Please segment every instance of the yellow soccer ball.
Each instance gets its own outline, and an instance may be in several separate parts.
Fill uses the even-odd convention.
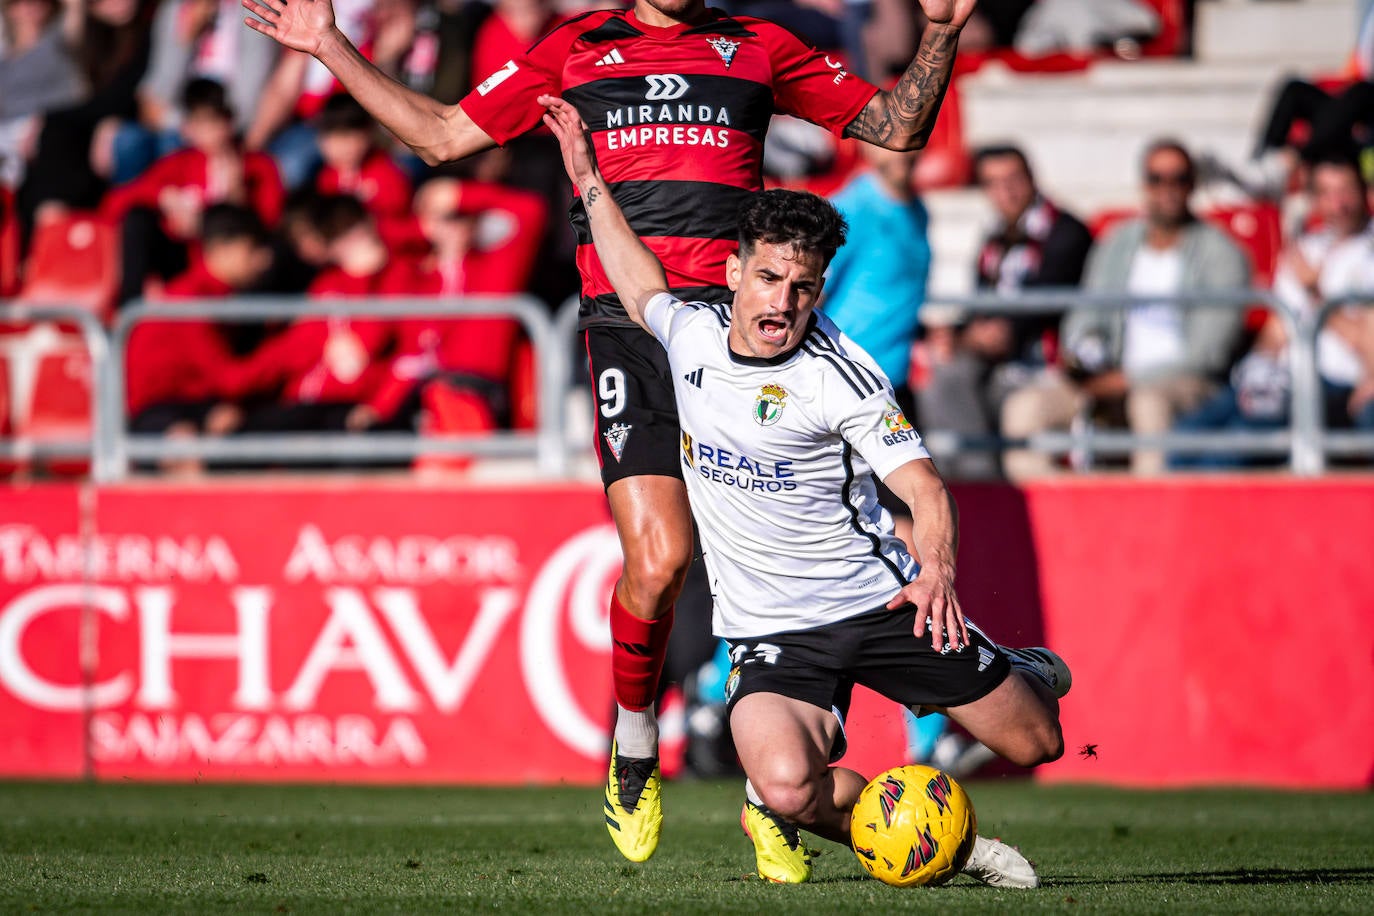
[[[964,788],[942,771],[921,764],[891,768],[875,778],[863,789],[853,810],[851,825],[852,844],[858,860],[871,875],[888,884],[900,887],[943,884],[959,872],[967,862],[976,838],[976,818],[973,806]]]

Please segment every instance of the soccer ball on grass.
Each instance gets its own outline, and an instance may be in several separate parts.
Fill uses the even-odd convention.
[[[928,766],[910,765],[889,769],[875,778],[863,789],[853,810],[851,825],[852,844],[858,860],[871,875],[888,884],[901,887],[943,884],[964,868],[976,838],[976,818],[972,803],[963,788],[947,774]]]

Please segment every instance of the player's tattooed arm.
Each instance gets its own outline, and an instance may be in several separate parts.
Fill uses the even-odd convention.
[[[593,144],[585,124],[574,107],[559,97],[544,95],[537,100],[546,110],[543,121],[558,139],[566,172],[580,194],[597,254],[607,276],[631,319],[644,327],[643,307],[657,294],[667,289],[667,278],[661,263],[649,248],[639,239],[615,201],[610,189],[596,164]]]
[[[891,149],[906,150],[923,148],[928,140],[951,78],[960,31],[976,6],[976,0],[922,0],[921,5],[929,21],[923,34],[915,57],[903,75],[890,91],[879,91],[846,128],[845,135]]]

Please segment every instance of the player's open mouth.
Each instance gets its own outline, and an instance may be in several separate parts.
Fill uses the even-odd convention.
[[[759,319],[758,326],[759,335],[770,343],[781,343],[785,340],[789,326],[788,322],[778,319]]]

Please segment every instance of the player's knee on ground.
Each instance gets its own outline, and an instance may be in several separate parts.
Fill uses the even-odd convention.
[[[818,785],[813,781],[808,783],[794,784],[771,783],[761,787],[756,785],[757,790],[765,805],[792,823],[803,826],[814,823],[817,819],[820,794]]]
[[[1016,736],[1002,752],[1003,756],[1016,765],[1028,767],[1051,762],[1060,758],[1064,749],[1062,731],[1057,720],[1048,718],[1031,723]]]

